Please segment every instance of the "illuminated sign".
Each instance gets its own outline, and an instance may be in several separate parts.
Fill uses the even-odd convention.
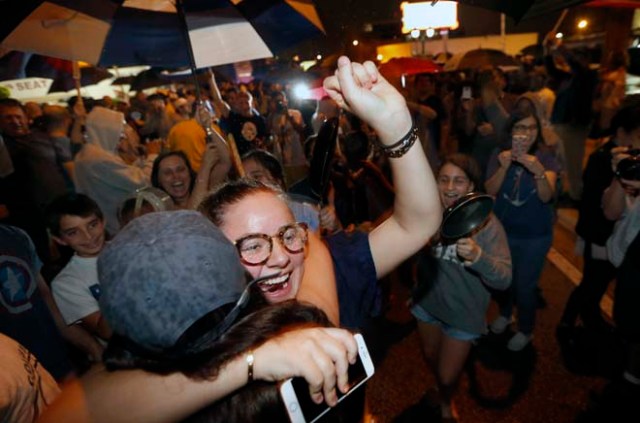
[[[408,33],[414,29],[443,28],[454,29],[458,28],[459,24],[457,13],[457,2],[451,1],[439,1],[433,5],[432,1],[412,3],[405,2],[401,3],[401,9],[403,14],[402,23],[403,21],[402,33]]]

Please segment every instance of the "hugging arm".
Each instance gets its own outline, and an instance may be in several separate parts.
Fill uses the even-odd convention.
[[[85,422],[100,423],[136,422],[141,423],[168,423],[182,420],[206,406],[237,390],[248,382],[246,355],[240,355],[228,362],[215,380],[192,380],[180,373],[173,373],[165,376],[146,372],[141,370],[96,371],[68,384],[57,399],[38,419],[38,423],[60,422],[75,423]],[[254,376],[256,380],[275,381],[298,376],[304,377],[309,384],[312,398],[317,402],[324,400],[331,405],[335,405],[337,401],[335,390],[337,385],[344,392],[347,388],[347,367],[356,360],[357,346],[352,334],[345,330],[334,328],[308,328],[288,332],[271,339],[254,350]]]

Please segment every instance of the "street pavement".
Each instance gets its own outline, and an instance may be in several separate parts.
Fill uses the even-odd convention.
[[[592,353],[586,363],[598,362],[598,366],[580,366],[580,361],[565,361],[555,334],[555,329],[569,294],[581,275],[581,260],[573,252],[575,237],[572,230],[576,215],[575,210],[564,210],[556,226],[553,249],[546,262],[540,282],[546,306],[538,310],[537,321],[532,346],[518,353],[509,352],[505,346],[510,334],[486,336],[474,347],[466,371],[461,380],[455,400],[460,422],[493,423],[573,422],[590,405],[590,399],[608,383],[606,376],[616,372],[616,350],[613,342],[590,340],[590,347],[581,349]],[[366,396],[372,422],[381,423],[438,422],[439,417],[430,400],[435,382],[422,357],[413,319],[405,307],[410,289],[397,278],[390,283],[391,299],[385,321],[388,327],[389,348],[384,357],[377,365],[375,376],[368,382]],[[498,313],[493,303],[488,315],[488,322]],[[573,364],[569,372],[566,363]]]

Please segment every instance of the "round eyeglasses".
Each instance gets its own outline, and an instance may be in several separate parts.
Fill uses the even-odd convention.
[[[527,125],[521,124],[517,124],[513,126],[513,130],[519,132],[531,132],[537,130],[538,128],[537,124]]]
[[[269,258],[273,249],[273,238],[277,238],[282,246],[290,253],[298,253],[304,250],[308,237],[307,231],[309,227],[304,223],[299,222],[282,226],[274,236],[259,233],[247,235],[235,241],[234,243],[240,255],[242,261],[251,265],[259,265],[265,263]]]

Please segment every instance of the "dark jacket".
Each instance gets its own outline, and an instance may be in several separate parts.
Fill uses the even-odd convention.
[[[591,154],[583,174],[583,192],[579,210],[579,216],[576,228],[576,233],[586,241],[604,246],[607,240],[612,233],[615,222],[608,220],[604,215],[601,202],[603,194],[606,189],[612,182],[614,175],[611,165],[612,156],[611,151],[616,145],[615,140],[612,139]]]
[[[575,125],[586,126],[590,124],[592,120],[592,104],[595,91],[598,82],[597,73],[578,60],[568,50],[560,50],[560,52],[568,63],[571,69],[569,73],[556,68],[552,56],[545,56],[545,64],[550,77],[555,81],[556,91],[556,99],[552,113],[551,122],[555,124],[571,124]]]

